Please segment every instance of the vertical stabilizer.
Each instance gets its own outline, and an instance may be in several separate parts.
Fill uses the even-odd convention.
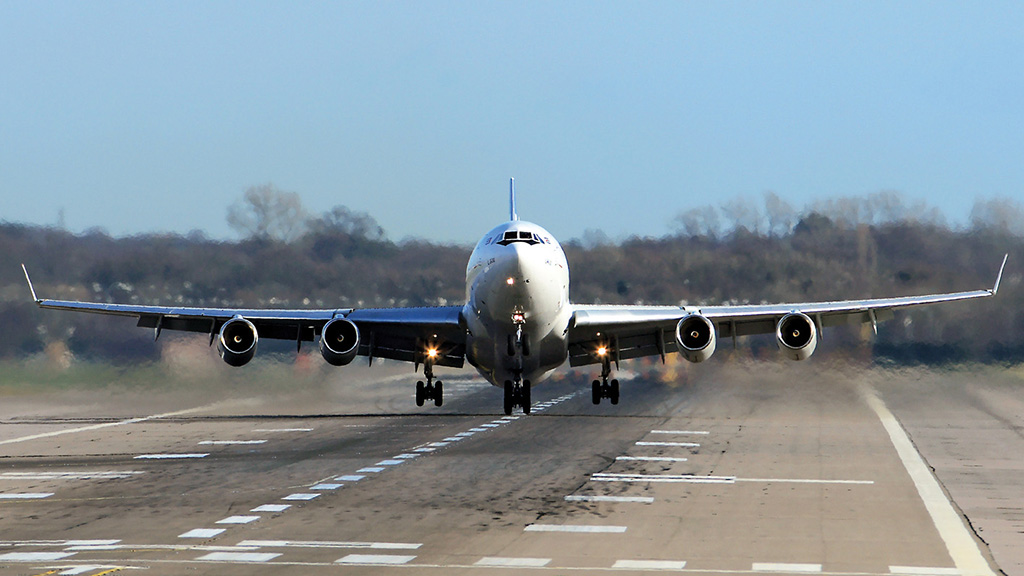
[[[519,220],[516,209],[516,200],[515,193],[514,178],[510,178],[510,221],[517,221]]]

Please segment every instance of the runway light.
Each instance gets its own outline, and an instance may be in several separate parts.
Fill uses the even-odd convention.
[[[514,281],[515,282],[513,277],[509,277],[506,281],[506,283],[510,286],[514,285]]]

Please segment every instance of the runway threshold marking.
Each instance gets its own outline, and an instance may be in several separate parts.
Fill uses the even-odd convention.
[[[108,422],[67,429],[35,434],[22,437],[4,440],[0,440],[0,445],[11,444],[52,437],[69,434],[98,430],[111,427],[121,426],[166,418],[176,417],[209,409],[219,404],[215,403],[198,407],[171,412],[142,417],[133,418],[114,422]]]
[[[49,498],[55,494],[51,492],[45,493],[16,493],[6,494],[0,493],[0,500],[33,500]]]
[[[249,510],[252,512],[282,512],[286,510],[291,507],[291,505],[285,504],[265,504]]]
[[[678,483],[709,483],[732,484],[740,482],[763,483],[833,484],[848,485],[873,485],[874,481],[868,480],[820,479],[763,478],[739,478],[731,476],[702,476],[686,474],[676,475],[657,475],[630,473],[595,473],[591,475],[593,481],[612,482],[655,482]]]
[[[238,515],[234,516],[231,516],[215,522],[217,524],[247,524],[260,519],[261,517],[257,515]]]
[[[894,575],[909,576],[960,576],[960,571],[956,568],[951,568],[903,566],[889,566],[890,573]]]
[[[75,552],[9,552],[0,555],[0,562],[30,562],[51,561],[60,560],[75,555]]]
[[[212,552],[200,557],[196,559],[200,561],[240,562],[253,562],[258,563],[267,562],[281,555],[280,553],[239,552]]]
[[[956,567],[962,576],[995,576],[981,552],[971,533],[943,491],[937,480],[901,425],[879,396],[875,390],[864,384],[860,391],[865,401],[879,418],[917,490]]]
[[[227,530],[222,528],[218,528],[216,529],[193,529],[179,535],[178,538],[212,538],[221,534]]]
[[[202,459],[210,455],[207,453],[160,453],[156,454],[144,454],[135,456],[134,459],[139,460],[162,460],[185,459]]]

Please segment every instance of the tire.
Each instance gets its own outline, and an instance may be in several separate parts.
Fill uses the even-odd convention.
[[[417,406],[422,407],[425,402],[425,395],[424,384],[421,380],[416,383],[416,402]]]
[[[433,398],[435,407],[441,407],[443,404],[443,385],[441,381],[437,381],[433,386],[434,394]]]
[[[619,382],[616,378],[611,381],[610,392],[610,398],[611,404],[616,405],[618,404],[620,395]]]
[[[512,381],[506,380],[504,384],[504,404],[503,406],[505,415],[511,415],[514,407],[514,399],[513,394],[514,390]]]
[[[599,405],[601,401],[602,395],[601,384],[598,380],[594,380],[592,386],[592,400],[594,405]]]

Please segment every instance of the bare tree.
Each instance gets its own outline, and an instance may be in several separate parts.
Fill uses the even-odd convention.
[[[1003,197],[984,200],[976,200],[970,215],[971,225],[975,230],[990,229],[1019,236],[1024,235],[1024,209],[1021,204],[1011,199]]]
[[[784,236],[790,233],[796,221],[796,212],[792,205],[787,202],[773,192],[769,191],[764,194],[765,212],[767,220],[767,232],[769,236]]]
[[[721,223],[718,210],[712,206],[706,206],[698,208],[694,208],[680,214],[674,219],[674,226],[688,236],[706,236],[713,239],[717,239],[721,232]]]
[[[229,225],[236,231],[245,237],[274,240],[289,243],[304,234],[307,216],[298,193],[279,190],[272,182],[262,185],[247,188],[242,198],[229,207],[227,219]]]

